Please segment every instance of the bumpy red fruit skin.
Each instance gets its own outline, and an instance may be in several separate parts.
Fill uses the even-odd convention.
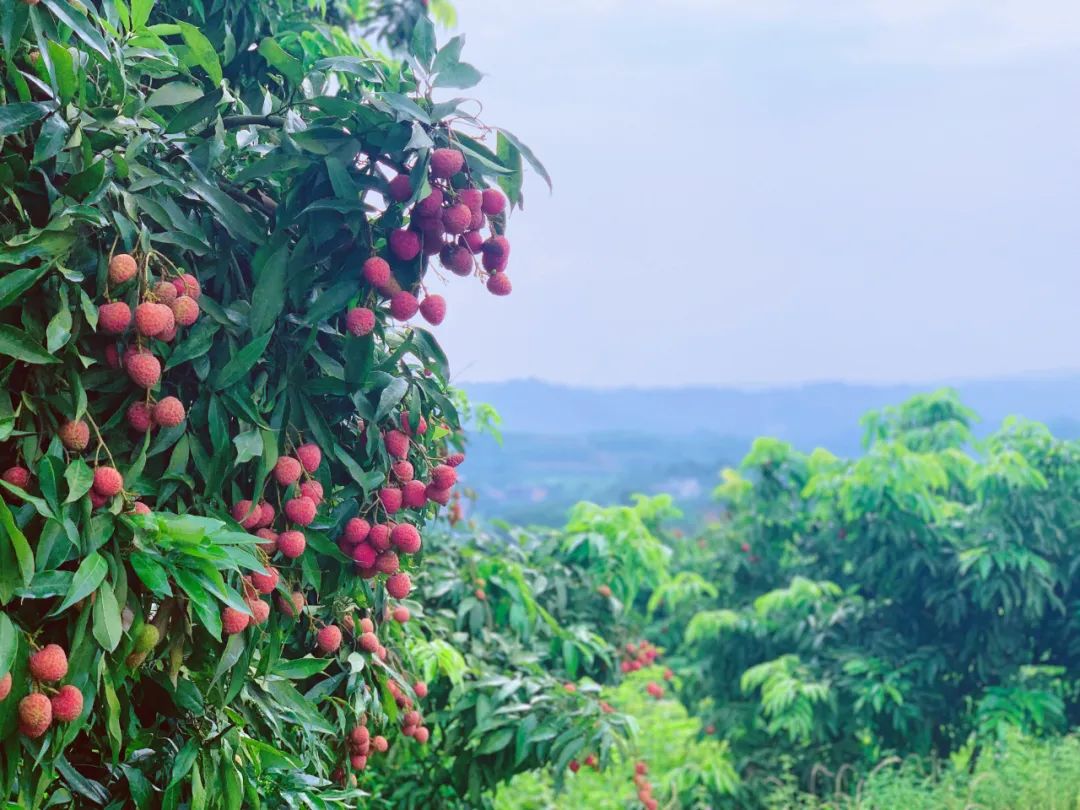
[[[384,258],[374,256],[367,259],[362,266],[362,275],[367,282],[374,287],[379,288],[383,287],[390,281],[391,275],[391,270],[389,265]]]
[[[391,541],[402,553],[412,554],[416,553],[421,548],[421,536],[418,530],[413,525],[403,523],[395,526],[391,534]]]
[[[430,160],[430,172],[432,177],[438,179],[448,179],[459,172],[463,168],[465,160],[463,154],[458,150],[447,148],[433,149]]]
[[[431,482],[434,487],[438,489],[450,489],[457,481],[457,474],[455,469],[451,466],[447,464],[440,464],[431,471]]]
[[[377,650],[379,643],[377,636],[371,632],[364,632],[359,639],[359,644],[364,651],[371,653],[373,653]]]
[[[487,289],[493,294],[499,296],[508,296],[512,291],[512,284],[508,275],[504,272],[496,272],[491,275],[487,282]]]
[[[427,697],[428,693],[428,688],[425,682],[416,682],[413,686],[413,690],[418,698],[423,699]]]
[[[12,485],[24,489],[27,487],[30,481],[30,473],[25,467],[19,466],[13,466],[4,471],[2,476],[3,480]]]
[[[444,506],[448,504],[451,496],[451,490],[447,489],[441,489],[430,484],[426,487],[426,494],[429,500]]]
[[[413,435],[413,431],[411,427],[411,419],[409,411],[405,410],[401,412],[399,420],[402,431],[409,435]],[[427,433],[428,426],[425,418],[421,415],[418,421],[415,432],[418,436]]]
[[[303,594],[298,591],[294,591],[289,599],[282,596],[278,599],[279,608],[287,615],[294,618],[300,615],[305,605],[305,600]]]
[[[227,635],[234,635],[242,632],[246,629],[250,622],[252,617],[232,607],[225,607],[222,612],[221,616],[223,632]]]
[[[360,620],[359,626],[362,633],[374,633],[375,627],[374,623],[369,617],[365,617]]]
[[[302,466],[299,460],[289,456],[280,456],[276,463],[273,472],[274,477],[279,486],[287,487],[299,480],[303,472]]]
[[[270,607],[268,603],[260,599],[253,598],[246,600],[246,602],[253,615],[253,623],[256,625],[262,625],[269,619]]]
[[[286,502],[284,509],[286,517],[291,521],[302,526],[307,526],[314,520],[317,510],[316,504],[311,499],[304,496],[291,499]]]
[[[444,195],[440,189],[435,188],[426,196],[417,202],[413,210],[414,219],[431,219],[440,216],[441,210],[444,200]]]
[[[161,365],[159,360],[153,355],[146,351],[139,351],[134,353],[126,359],[125,366],[131,380],[140,387],[147,389],[151,388],[159,381],[161,374]]]
[[[301,483],[299,489],[300,495],[308,498],[314,502],[318,506],[324,500],[324,491],[322,486],[318,481],[312,480]]]
[[[265,501],[261,501],[258,506],[258,522],[256,528],[262,528],[269,527],[273,522],[276,514],[273,506]]]
[[[391,315],[398,320],[404,321],[409,319],[415,315],[419,309],[419,305],[414,295],[407,291],[401,291],[393,295],[391,299],[390,308]]]
[[[167,305],[151,302],[144,302],[137,306],[135,312],[135,323],[137,332],[142,336],[151,337],[161,333],[174,323],[174,317],[171,309]]]
[[[397,554],[391,551],[384,551],[378,555],[375,564],[376,570],[387,575],[397,573],[400,568],[400,562]]]
[[[84,702],[82,692],[76,687],[69,684],[61,687],[51,699],[52,713],[54,719],[60,722],[73,722],[81,715]]]
[[[378,550],[384,550],[390,547],[391,540],[390,539],[393,528],[392,524],[377,524],[372,526],[367,538],[367,542],[374,548]]]
[[[442,216],[442,223],[446,233],[454,235],[459,235],[468,230],[473,216],[472,212],[467,205],[459,203],[444,209]]]
[[[407,623],[411,617],[409,609],[403,606],[399,606],[394,609],[392,615],[395,621],[401,624]]]
[[[481,253],[484,241],[482,234],[477,231],[470,231],[462,236],[459,243],[474,255]]]
[[[82,420],[70,421],[61,426],[59,433],[60,438],[65,447],[69,450],[80,452],[88,446],[90,437],[90,433],[89,426]]]
[[[137,264],[134,258],[130,254],[122,253],[114,256],[110,259],[108,269],[110,282],[114,284],[121,284],[129,280],[135,276],[138,270]]]
[[[426,744],[431,736],[428,728],[422,726],[417,728],[413,736],[416,741],[420,744]]]
[[[368,569],[374,567],[377,558],[377,554],[374,548],[366,542],[361,542],[352,548],[351,555],[358,567]]]
[[[386,586],[387,593],[392,597],[396,599],[406,599],[412,588],[411,580],[407,574],[402,571],[391,576],[387,579]]]
[[[171,308],[177,324],[186,327],[193,325],[198,319],[200,312],[200,308],[198,302],[190,296],[182,295],[175,299],[171,304]]]
[[[397,480],[403,483],[406,483],[414,478],[414,469],[412,463],[402,460],[394,462],[391,466],[392,473]]]
[[[258,546],[268,555],[272,555],[277,552],[277,545],[278,533],[268,528],[259,528],[254,534],[265,541]]]
[[[403,507],[407,509],[421,509],[427,504],[426,485],[421,481],[415,479],[404,484],[402,488],[403,500]]]
[[[400,229],[391,232],[389,236],[389,246],[392,254],[401,261],[411,261],[419,254],[421,247],[421,241],[419,235],[409,230]]]
[[[197,279],[191,274],[184,273],[178,278],[172,281],[179,295],[186,295],[195,300],[199,299],[201,295],[201,287]]]
[[[304,468],[309,473],[314,473],[320,465],[322,456],[320,448],[316,444],[308,443],[297,448],[296,454]]]
[[[371,309],[364,307],[356,307],[349,309],[346,315],[346,328],[353,336],[360,337],[366,335],[372,332],[376,323],[376,318],[374,313]]]
[[[20,731],[29,738],[37,738],[43,735],[48,729],[52,722],[52,705],[48,697],[40,693],[30,693],[19,702],[18,710]]]
[[[384,753],[388,750],[389,744],[385,737],[379,735],[372,738],[372,746],[378,753]]]
[[[264,594],[269,594],[273,592],[277,586],[280,578],[278,571],[272,566],[267,568],[262,572],[252,572],[250,576],[252,584],[259,593]]]
[[[153,409],[143,401],[135,401],[128,409],[126,413],[126,418],[130,427],[137,432],[141,433],[145,433],[153,427],[154,423]]]
[[[123,489],[123,479],[120,473],[112,467],[102,466],[94,469],[93,484],[93,489],[100,495],[107,498],[116,496]]]
[[[465,461],[465,454],[461,452],[457,452],[449,455],[446,459],[446,463],[451,467],[456,468]]]
[[[389,197],[396,202],[401,203],[405,202],[410,199],[413,193],[413,189],[408,175],[404,174],[399,174],[389,181],[388,186]]]
[[[409,449],[409,439],[406,433],[396,430],[390,430],[383,433],[384,444],[388,453],[392,458],[403,459],[407,457]]]
[[[504,269],[507,263],[510,252],[510,244],[506,237],[501,235],[494,235],[482,244],[483,263],[486,270],[497,271]]]
[[[158,302],[171,305],[178,297],[178,293],[174,285],[168,281],[160,281],[153,285],[151,292],[153,296]]]
[[[440,262],[449,270],[459,276],[467,276],[473,271],[473,258],[468,248],[460,245],[446,245],[441,248],[440,255]]]
[[[231,510],[231,516],[246,529],[250,531],[258,527],[261,519],[261,506],[257,506],[250,500],[245,499],[236,503]]]
[[[483,213],[489,216],[494,216],[502,213],[505,208],[506,203],[506,199],[502,192],[493,188],[483,189],[481,209]]]
[[[31,677],[35,680],[47,683],[52,683],[62,680],[68,673],[68,661],[65,651],[58,644],[49,644],[29,657],[29,670]]]
[[[178,398],[171,396],[158,400],[153,409],[153,421],[163,427],[174,427],[180,425],[186,419],[186,412],[184,406]]]
[[[340,648],[342,641],[342,632],[336,625],[328,625],[319,630],[316,641],[319,651],[324,655],[333,654]]]
[[[117,335],[125,332],[130,325],[132,318],[131,310],[127,303],[119,301],[104,304],[98,308],[98,330],[105,334]]]
[[[571,760],[568,766],[569,770],[573,773],[577,773],[580,769],[580,763],[576,760]]]
[[[360,518],[351,518],[344,526],[343,536],[348,543],[352,545],[362,542],[366,539],[371,529],[370,525],[367,521]]]
[[[302,555],[306,547],[306,537],[299,531],[292,530],[283,532],[277,537],[277,548],[286,558],[294,559]]]
[[[4,701],[10,694],[12,686],[12,676],[10,672],[7,672],[0,680],[0,702]]]
[[[151,514],[152,512],[151,508],[146,504],[139,501],[133,502],[132,510],[134,514],[142,515]]]
[[[471,212],[480,212],[482,208],[482,190],[474,188],[467,188],[459,191],[457,198],[459,202],[467,206]]]
[[[402,493],[400,489],[396,487],[384,487],[379,490],[379,499],[383,507],[389,514],[393,514],[400,510],[402,503]]]
[[[440,294],[427,295],[419,307],[419,310],[424,319],[433,325],[438,325],[442,323],[445,317],[446,311],[446,304],[445,300]]]

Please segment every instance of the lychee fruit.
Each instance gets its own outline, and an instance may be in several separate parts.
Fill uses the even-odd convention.
[[[97,509],[106,505],[111,499],[101,495],[94,490],[92,488],[88,494],[93,509]]]
[[[421,744],[425,744],[429,741],[430,733],[428,728],[422,726],[417,728],[413,736],[417,743]]]
[[[654,682],[649,682],[647,685],[646,690],[649,695],[658,700],[663,697],[664,692],[662,687],[658,684]]]
[[[161,364],[157,357],[147,351],[136,351],[126,358],[125,365],[129,376],[136,385],[145,389],[151,388],[159,381],[161,374]]]
[[[398,549],[407,554],[413,554],[420,550],[421,544],[421,536],[416,527],[405,523],[396,525],[391,534],[391,541]]]
[[[94,469],[93,480],[93,489],[100,495],[107,498],[113,497],[120,493],[123,487],[123,479],[121,475],[115,468],[107,466],[101,466]]]
[[[380,573],[389,574],[396,574],[400,568],[400,562],[397,554],[391,551],[385,551],[379,554],[375,562],[375,567]]]
[[[416,314],[419,308],[419,305],[415,296],[411,293],[407,291],[400,291],[392,296],[390,304],[390,310],[391,314],[395,319],[403,321],[408,320]]]
[[[245,499],[236,503],[232,508],[231,515],[235,521],[239,523],[246,529],[250,531],[258,527],[261,520],[262,511],[261,506],[257,506],[250,500]]]
[[[279,533],[277,540],[277,549],[285,557],[291,559],[299,558],[306,548],[306,538],[301,532],[292,530]]]
[[[391,253],[398,259],[402,261],[411,261],[419,254],[421,247],[420,235],[410,230],[401,229],[390,232],[388,241]]]
[[[483,245],[485,241],[483,235],[478,231],[470,231],[463,235],[459,240],[459,244],[468,250],[474,255],[481,253]]]
[[[448,504],[452,493],[450,489],[441,489],[429,483],[426,489],[426,494],[429,500],[436,503],[444,506]]]
[[[464,155],[459,150],[448,148],[440,148],[432,151],[430,161],[430,172],[432,177],[438,179],[449,179],[463,168],[465,161]]]
[[[272,556],[277,550],[277,545],[278,533],[268,528],[259,528],[254,534],[265,541],[258,546],[268,555]]]
[[[80,452],[88,446],[90,438],[90,428],[84,420],[67,421],[59,430],[59,436],[64,446],[70,451]]]
[[[506,198],[499,189],[489,188],[483,190],[481,209],[483,213],[490,216],[494,216],[503,212],[506,204]]]
[[[367,282],[374,287],[380,288],[386,285],[389,281],[391,277],[391,270],[389,265],[386,260],[377,256],[367,258],[362,267],[362,275]]]
[[[131,310],[127,303],[120,301],[102,304],[98,309],[98,330],[106,334],[118,335],[126,331],[130,325],[132,318]]]
[[[415,205],[413,210],[416,217],[429,219],[439,216],[444,200],[444,195],[440,189],[435,188]]]
[[[35,680],[47,683],[54,683],[63,679],[68,674],[68,662],[66,653],[59,645],[52,643],[32,654],[29,658],[29,670],[31,677]]]
[[[200,314],[200,307],[196,299],[187,295],[181,295],[171,302],[171,310],[177,324],[186,327],[193,325],[197,321]]]
[[[197,279],[191,274],[186,273],[173,280],[173,284],[180,296],[186,295],[194,300],[198,300],[201,295],[201,288]]]
[[[252,598],[245,601],[252,613],[252,622],[256,625],[262,625],[269,619],[270,607],[268,603],[258,598]]]
[[[371,525],[367,521],[360,518],[351,518],[345,525],[343,533],[343,537],[349,545],[354,545],[364,541],[367,537],[371,529]]]
[[[446,464],[455,468],[465,461],[465,454],[461,452],[457,452],[449,455],[446,459]]]
[[[603,584],[598,587],[597,591],[600,595],[605,598],[610,598],[612,594],[612,590],[607,584]]]
[[[60,722],[73,722],[80,716],[83,710],[83,696],[80,690],[74,686],[69,684],[61,687],[51,699],[52,714],[54,719]]]
[[[156,283],[151,290],[151,295],[161,303],[170,305],[177,299],[178,293],[175,287],[171,282],[163,280]]]
[[[402,496],[403,507],[407,509],[419,509],[424,507],[427,502],[426,486],[424,482],[414,479],[403,484],[402,489]]]
[[[569,770],[573,773],[577,773],[580,769],[580,763],[576,760],[571,760],[568,765]]]
[[[358,567],[368,569],[374,567],[377,558],[377,554],[374,548],[366,542],[362,542],[351,548],[351,556]]]
[[[138,266],[134,258],[131,255],[124,253],[114,255],[110,260],[108,267],[109,281],[114,284],[122,284],[134,277],[138,271]]]
[[[158,335],[174,324],[175,320],[172,310],[166,305],[148,301],[137,305],[135,312],[135,323],[137,332],[142,336],[151,337]]]
[[[305,599],[303,594],[299,591],[294,591],[289,598],[280,595],[278,599],[279,608],[287,615],[294,618],[300,615],[304,608],[305,604]]]
[[[372,739],[372,746],[378,753],[384,753],[388,750],[389,744],[385,737],[378,735]]]
[[[468,248],[458,245],[444,245],[440,251],[440,260],[444,267],[459,276],[468,276],[474,268],[472,255]]]
[[[269,566],[262,572],[252,572],[250,575],[251,583],[258,592],[262,594],[270,594],[275,590],[279,582],[280,576],[276,568]]]
[[[11,672],[7,672],[0,680],[0,702],[4,701],[10,694],[12,687],[12,677]]]
[[[381,551],[389,548],[391,543],[391,537],[393,526],[389,524],[376,524],[372,526],[367,538],[367,542],[374,548]]]
[[[104,352],[106,364],[113,369],[120,369],[122,364],[119,353],[115,345],[110,344],[106,346]]]
[[[411,426],[411,420],[409,412],[406,410],[401,412],[399,421],[400,421],[401,430],[408,435],[413,435],[413,430]],[[415,431],[416,435],[422,435],[426,433],[428,428],[425,418],[421,415],[419,418]]]
[[[186,417],[186,412],[182,403],[177,397],[167,396],[158,401],[153,409],[153,421],[160,426],[168,428],[177,426],[183,423]]]
[[[324,491],[321,483],[315,480],[309,480],[300,484],[299,490],[301,495],[310,499],[318,506],[324,500]]]
[[[404,606],[397,606],[392,613],[393,619],[397,622],[401,624],[407,623],[411,616],[409,609]]]
[[[483,197],[481,189],[471,188],[459,190],[457,198],[459,202],[467,206],[471,212],[480,212],[482,207],[482,201]]]
[[[407,598],[411,590],[412,585],[411,580],[408,574],[404,572],[399,572],[389,577],[386,582],[386,589],[388,594],[395,599],[403,599]]]
[[[392,458],[403,459],[407,457],[409,449],[409,439],[406,433],[398,430],[388,430],[383,435],[384,444],[387,452]]]
[[[364,632],[360,637],[359,642],[361,649],[369,653],[374,653],[379,646],[379,641],[376,635],[371,632]]]
[[[305,469],[309,473],[314,473],[320,465],[322,456],[320,448],[311,442],[300,446],[296,450],[296,455]]]
[[[438,325],[442,323],[445,317],[446,311],[446,301],[441,295],[433,294],[425,297],[419,306],[419,310],[424,319],[433,325]]]
[[[342,633],[339,627],[335,625],[328,625],[318,630],[316,641],[317,647],[320,653],[324,655],[334,654],[340,648],[342,641]]]
[[[447,464],[440,464],[431,471],[431,482],[433,486],[439,489],[450,489],[457,481],[457,474],[455,469],[451,466]]]
[[[418,698],[423,699],[427,697],[428,693],[428,688],[426,683],[417,681],[413,686],[413,690]]]
[[[243,632],[248,626],[252,617],[234,608],[226,606],[223,610],[221,616],[223,630],[226,635],[234,635]]]
[[[177,332],[177,327],[174,321],[167,329],[155,336],[157,340],[168,343],[170,343],[175,339]]]
[[[491,275],[486,284],[488,291],[497,296],[507,296],[511,294],[512,290],[512,284],[508,275],[504,272],[496,272]]]
[[[365,617],[360,620],[359,626],[362,633],[373,633],[375,629],[374,623],[369,617]]]
[[[132,506],[132,512],[137,515],[146,515],[152,513],[152,509],[146,504],[140,501],[135,501]]]
[[[378,497],[384,509],[390,514],[396,513],[402,507],[402,492],[400,488],[394,487],[384,487],[379,490]]]
[[[442,223],[446,233],[454,235],[459,235],[468,230],[473,215],[468,206],[462,203],[457,203],[445,209],[442,214]]]
[[[290,456],[282,456],[278,458],[273,470],[273,474],[276,481],[281,487],[287,487],[299,480],[303,472],[302,466],[299,460]]]
[[[145,433],[153,427],[154,423],[154,418],[153,409],[146,403],[142,401],[137,401],[128,407],[126,414],[126,418],[130,427],[137,432],[141,433]]]
[[[353,335],[357,337],[365,336],[373,331],[376,323],[376,318],[374,313],[371,309],[364,307],[355,307],[348,310],[346,317],[346,326],[348,331]]]
[[[501,235],[494,235],[482,244],[482,254],[483,266],[490,271],[502,271],[506,266],[510,251],[510,244],[506,237]]]
[[[266,501],[261,501],[258,506],[259,512],[257,528],[269,527],[273,522],[276,514],[273,506]]]
[[[409,176],[406,174],[399,174],[389,181],[388,186],[388,193],[390,198],[396,202],[401,203],[405,202],[412,197],[413,190]]]
[[[286,517],[292,522],[302,526],[307,526],[314,520],[317,510],[316,504],[309,498],[305,496],[299,496],[299,497],[291,499],[285,503],[284,510]]]
[[[18,704],[19,727],[20,731],[29,738],[37,738],[43,735],[48,729],[52,722],[52,704],[48,697],[41,693],[33,693],[26,695]]]

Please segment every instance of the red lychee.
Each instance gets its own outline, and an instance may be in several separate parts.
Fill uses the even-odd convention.
[[[472,255],[467,247],[456,245],[446,245],[441,248],[440,255],[440,260],[444,267],[459,276],[468,276],[474,268]]]
[[[419,305],[415,296],[411,293],[407,291],[401,291],[393,295],[391,299],[390,308],[391,315],[398,320],[404,321],[409,319],[415,315],[419,309]]]
[[[177,333],[177,327],[174,321],[167,329],[155,336],[156,339],[170,344],[175,338]]]
[[[446,304],[445,299],[440,295],[436,294],[432,294],[425,297],[419,306],[419,310],[423,318],[430,323],[437,326],[443,322],[446,312]]]
[[[481,253],[484,242],[483,235],[477,231],[470,231],[462,236],[459,240],[459,244],[468,250],[474,255]]]
[[[97,509],[102,507],[109,503],[111,499],[101,495],[94,490],[92,488],[88,494],[93,509]]]
[[[403,503],[403,507],[407,509],[418,509],[422,508],[426,505],[427,501],[426,485],[421,481],[415,479],[404,483],[402,487]]]
[[[259,514],[257,528],[269,527],[273,522],[276,514],[273,506],[269,503],[265,501],[261,501],[258,506],[259,510]]]
[[[510,244],[506,237],[501,235],[495,235],[486,240],[482,246],[483,262],[485,269],[492,271],[499,271],[504,269],[507,263],[510,251]]]
[[[32,693],[25,696],[18,704],[19,730],[29,738],[37,738],[43,735],[48,729],[52,722],[52,705],[48,697],[40,693]]]
[[[277,545],[278,533],[268,528],[259,528],[255,533],[256,536],[264,540],[259,546],[267,555],[273,555],[277,550]]]
[[[384,444],[388,454],[393,458],[400,459],[406,459],[409,449],[409,439],[406,433],[398,430],[388,430],[383,435]]]
[[[319,652],[324,655],[333,654],[340,648],[342,641],[342,633],[339,627],[335,625],[328,625],[318,630],[316,642]]]
[[[372,286],[377,288],[382,287],[389,282],[391,275],[391,270],[389,264],[381,257],[375,256],[367,259],[364,263],[362,269],[362,274],[365,280]]]
[[[371,309],[364,307],[355,307],[348,310],[346,317],[346,328],[353,336],[360,337],[366,335],[372,332],[376,323],[376,318],[374,313]]]
[[[511,294],[512,290],[512,284],[508,275],[504,272],[496,272],[491,275],[486,284],[488,291],[497,296],[507,296]]]
[[[107,466],[101,466],[94,469],[93,482],[93,489],[100,495],[107,498],[113,497],[120,493],[123,487],[123,479],[121,475],[115,468]]]
[[[315,480],[310,480],[301,483],[299,489],[300,495],[308,498],[314,502],[317,506],[322,503],[324,496],[324,491],[321,483]]]
[[[153,421],[160,426],[168,428],[177,426],[183,423],[186,417],[186,411],[178,397],[169,396],[163,398],[157,402],[153,409]]]
[[[406,174],[399,174],[389,181],[388,186],[389,197],[396,202],[401,203],[405,202],[411,198],[413,190],[409,176]]]
[[[392,613],[393,619],[397,622],[401,624],[407,623],[410,618],[410,612],[408,608],[404,606],[397,606]]]
[[[10,694],[12,686],[12,675],[9,670],[0,680],[0,702],[4,701]]]
[[[506,204],[506,198],[499,189],[489,188],[482,191],[482,202],[481,209],[483,213],[490,216],[494,216],[503,212]]]
[[[82,714],[84,704],[82,692],[75,686],[69,684],[61,687],[51,699],[52,714],[54,719],[60,722],[73,722]]]
[[[486,216],[480,211],[472,211],[472,216],[468,228],[469,231],[477,231],[483,228],[486,223]]]
[[[358,518],[351,518],[345,525],[343,533],[343,537],[349,544],[354,545],[364,541],[367,537],[370,531],[371,527],[368,521]]]
[[[82,420],[69,421],[62,425],[59,431],[59,436],[64,446],[69,450],[80,452],[88,446],[90,438],[90,429],[86,422]]]
[[[126,358],[125,365],[129,376],[136,385],[145,389],[151,388],[159,381],[161,374],[161,364],[157,357],[145,350],[135,352]]]
[[[245,601],[252,613],[253,618],[252,620],[255,625],[262,625],[269,619],[270,607],[268,603],[258,598],[252,598]]]
[[[410,481],[414,478],[414,469],[412,464],[404,460],[394,462],[391,466],[392,473],[397,480],[403,483]]]
[[[120,301],[102,304],[98,310],[98,330],[105,334],[117,335],[125,332],[130,325],[132,318],[131,310],[127,303]]]
[[[158,282],[153,286],[151,291],[152,295],[158,302],[171,305],[174,300],[178,297],[178,293],[174,285],[168,281],[163,280]]]
[[[459,150],[448,148],[440,148],[432,151],[430,161],[430,172],[432,177],[436,179],[448,179],[462,170],[465,162],[464,156]]]
[[[474,188],[467,188],[459,191],[457,198],[459,202],[467,206],[471,212],[480,212],[482,205],[482,190]]]
[[[428,728],[422,726],[417,728],[413,736],[417,743],[424,745],[429,741],[430,733]]]
[[[400,229],[391,232],[388,241],[391,253],[398,259],[402,261],[411,261],[419,254],[421,247],[421,242],[418,234],[410,230]]]
[[[447,489],[441,489],[429,483],[426,489],[426,494],[429,500],[436,503],[444,506],[449,503],[451,496],[451,490]]]
[[[446,233],[457,235],[464,233],[468,229],[472,219],[472,213],[468,206],[462,203],[458,203],[450,206],[443,211],[441,220]]]
[[[362,633],[374,633],[375,627],[374,623],[369,617],[365,617],[361,619],[359,625]]]
[[[647,685],[646,690],[649,695],[658,700],[663,697],[664,692],[662,687],[658,684],[654,682],[649,682]]]
[[[374,548],[378,550],[384,550],[390,547],[390,538],[394,527],[390,524],[376,524],[372,526],[367,538],[367,542]]]
[[[273,470],[273,474],[276,481],[281,487],[287,487],[299,480],[303,472],[302,466],[299,460],[290,456],[282,456],[278,458]]]
[[[291,499],[285,503],[284,511],[287,518],[292,522],[302,526],[307,526],[313,521],[316,515],[317,509],[316,505],[311,499],[304,496]]]
[[[129,280],[135,276],[138,271],[138,266],[134,258],[130,254],[122,253],[114,256],[110,259],[108,267],[109,281],[114,284],[121,284]]]
[[[261,507],[256,505],[250,500],[245,499],[236,503],[231,510],[231,515],[235,521],[239,523],[246,529],[250,531],[258,527],[261,519]]]
[[[174,324],[175,320],[172,310],[166,305],[147,301],[138,305],[135,311],[135,323],[137,332],[141,335],[147,337],[152,337],[163,332]]]
[[[45,683],[54,683],[64,678],[68,671],[68,661],[65,651],[58,644],[49,644],[40,650],[32,654],[29,658],[29,671],[32,678]]]
[[[421,544],[421,536],[416,527],[409,524],[402,523],[395,526],[391,534],[391,541],[398,549],[407,554],[413,554],[420,550]]]
[[[378,753],[384,753],[388,750],[389,744],[385,737],[379,735],[372,738],[372,746]]]
[[[375,562],[375,567],[378,572],[390,575],[397,573],[400,568],[400,562],[397,554],[392,551],[385,551],[379,554]]]
[[[427,697],[428,693],[427,683],[418,681],[413,686],[413,690],[418,698],[423,699]]]
[[[399,422],[400,421],[401,430],[408,435],[413,435],[413,430],[411,426],[411,418],[408,410],[401,411]],[[422,435],[426,433],[428,427],[425,418],[421,415],[418,421],[415,431],[416,435]]]
[[[291,559],[298,558],[304,552],[306,545],[306,538],[301,532],[292,530],[279,533],[277,540],[277,548],[284,557]]]
[[[450,489],[457,481],[457,474],[455,469],[451,466],[447,464],[441,464],[432,469],[431,474],[431,482],[434,487],[438,489]]]
[[[181,295],[171,303],[171,310],[178,325],[186,327],[193,325],[198,319],[200,312],[200,307],[197,300],[187,295]]]
[[[252,617],[232,607],[225,607],[222,612],[221,617],[223,631],[227,635],[234,635],[242,632],[246,629],[250,622]]]
[[[141,515],[151,514],[152,512],[151,508],[146,504],[140,501],[135,501],[132,506],[132,511],[134,514]]]
[[[404,572],[399,572],[389,577],[386,582],[386,589],[388,594],[395,599],[403,599],[407,598],[411,590],[412,585],[411,580],[408,574]]]
[[[281,595],[278,599],[279,608],[287,615],[294,618],[300,615],[304,608],[305,604],[305,599],[303,594],[299,591],[294,591],[288,599]]]
[[[376,635],[371,632],[364,632],[360,637],[359,642],[361,649],[369,653],[373,653],[379,648],[379,641]]]
[[[115,345],[109,344],[111,345],[106,346],[104,352],[106,364],[113,369],[120,369],[122,364],[119,353]]]
[[[440,189],[434,187],[431,192],[417,203],[414,207],[414,217],[430,219],[439,216],[444,200],[444,195]]]
[[[400,488],[394,487],[384,487],[379,490],[378,497],[384,509],[390,514],[396,513],[402,507],[402,492]]]
[[[151,429],[154,424],[153,409],[146,403],[142,401],[137,401],[128,407],[126,414],[126,418],[130,427],[137,432],[141,433],[145,433]]]
[[[198,300],[201,295],[201,288],[197,279],[191,274],[186,273],[173,280],[173,284],[177,291],[178,295],[186,295],[193,299]]]
[[[446,464],[455,468],[465,461],[465,454],[461,452],[457,452],[449,455],[446,459]]]
[[[317,445],[310,443],[299,446],[296,450],[296,455],[308,473],[314,473],[320,465],[322,456],[320,448]]]
[[[270,594],[275,590],[279,582],[280,576],[276,568],[269,566],[262,572],[252,572],[250,575],[251,582],[254,588],[261,594]]]
[[[358,567],[368,569],[374,567],[377,558],[377,554],[374,548],[366,542],[361,542],[354,546],[351,551],[351,556]]]

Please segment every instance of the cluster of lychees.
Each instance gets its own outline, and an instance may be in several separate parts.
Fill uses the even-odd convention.
[[[346,741],[347,755],[347,767],[353,771],[362,771],[366,769],[369,757],[375,753],[385,753],[389,748],[389,743],[385,736],[371,734],[363,719],[351,730]],[[419,711],[413,709],[413,700],[405,694],[397,683],[391,679],[387,684],[399,707],[403,709],[401,732],[405,737],[411,737],[423,745],[430,739],[430,732],[422,723],[422,717]],[[427,685],[419,681],[413,684],[412,691],[421,700],[427,696]],[[335,780],[342,784],[346,779],[346,768],[339,768],[334,774]],[[349,777],[350,782],[355,778],[351,773]],[[371,621],[364,618],[361,623]],[[372,631],[365,629],[364,634]]]
[[[67,655],[63,648],[56,644],[49,644],[30,655],[28,665],[29,673],[33,681],[33,690],[20,700],[18,707],[19,730],[29,738],[39,738],[56,722],[70,723],[76,720],[83,712],[83,694],[76,686],[68,684],[57,688],[53,686],[66,677],[69,669]],[[9,671],[0,680],[0,701],[6,700],[12,689],[13,682],[12,675]]]
[[[655,662],[659,655],[659,650],[646,639],[637,644],[630,642],[625,645],[623,659],[620,665],[622,673],[635,672]]]
[[[652,786],[647,777],[648,768],[645,762],[639,761],[635,763],[635,770],[633,781],[638,791],[638,798],[646,810],[657,810],[659,805],[658,800],[653,797],[652,792]]]
[[[429,165],[430,192],[411,207],[408,226],[389,232],[386,248],[389,258],[402,264],[438,255],[442,266],[458,276],[480,275],[491,293],[501,296],[510,295],[512,286],[506,271],[510,250],[510,241],[488,220],[499,220],[503,215],[508,201],[498,189],[473,187],[464,154],[453,148],[433,149]],[[431,324],[439,325],[446,315],[446,302],[442,295],[425,293],[421,301],[415,288],[403,289],[387,258],[373,255],[363,263],[362,276],[377,294],[389,300],[389,314],[396,320],[407,321],[418,313]],[[371,332],[376,324],[376,313],[366,305],[347,310],[345,322],[347,331],[361,337]],[[388,195],[392,204],[405,204],[414,198],[415,192],[409,174],[401,173],[388,182]],[[485,226],[490,229],[487,238],[483,233]]]

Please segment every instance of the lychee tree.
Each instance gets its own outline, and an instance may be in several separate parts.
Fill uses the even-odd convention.
[[[440,324],[448,304],[433,288],[452,275],[509,294],[507,215],[522,202],[522,163],[547,173],[513,134],[482,125],[470,112],[476,106],[439,89],[469,89],[481,79],[455,36],[439,48],[425,1],[326,3],[313,1],[45,0],[0,4],[0,144],[0,606],[0,728],[4,793],[19,807],[72,806],[217,808],[356,805],[355,775],[398,746],[427,744],[431,734],[403,638],[400,608],[425,553],[424,526],[450,501],[462,455],[460,400],[449,387],[447,360],[433,333],[412,323]]]

